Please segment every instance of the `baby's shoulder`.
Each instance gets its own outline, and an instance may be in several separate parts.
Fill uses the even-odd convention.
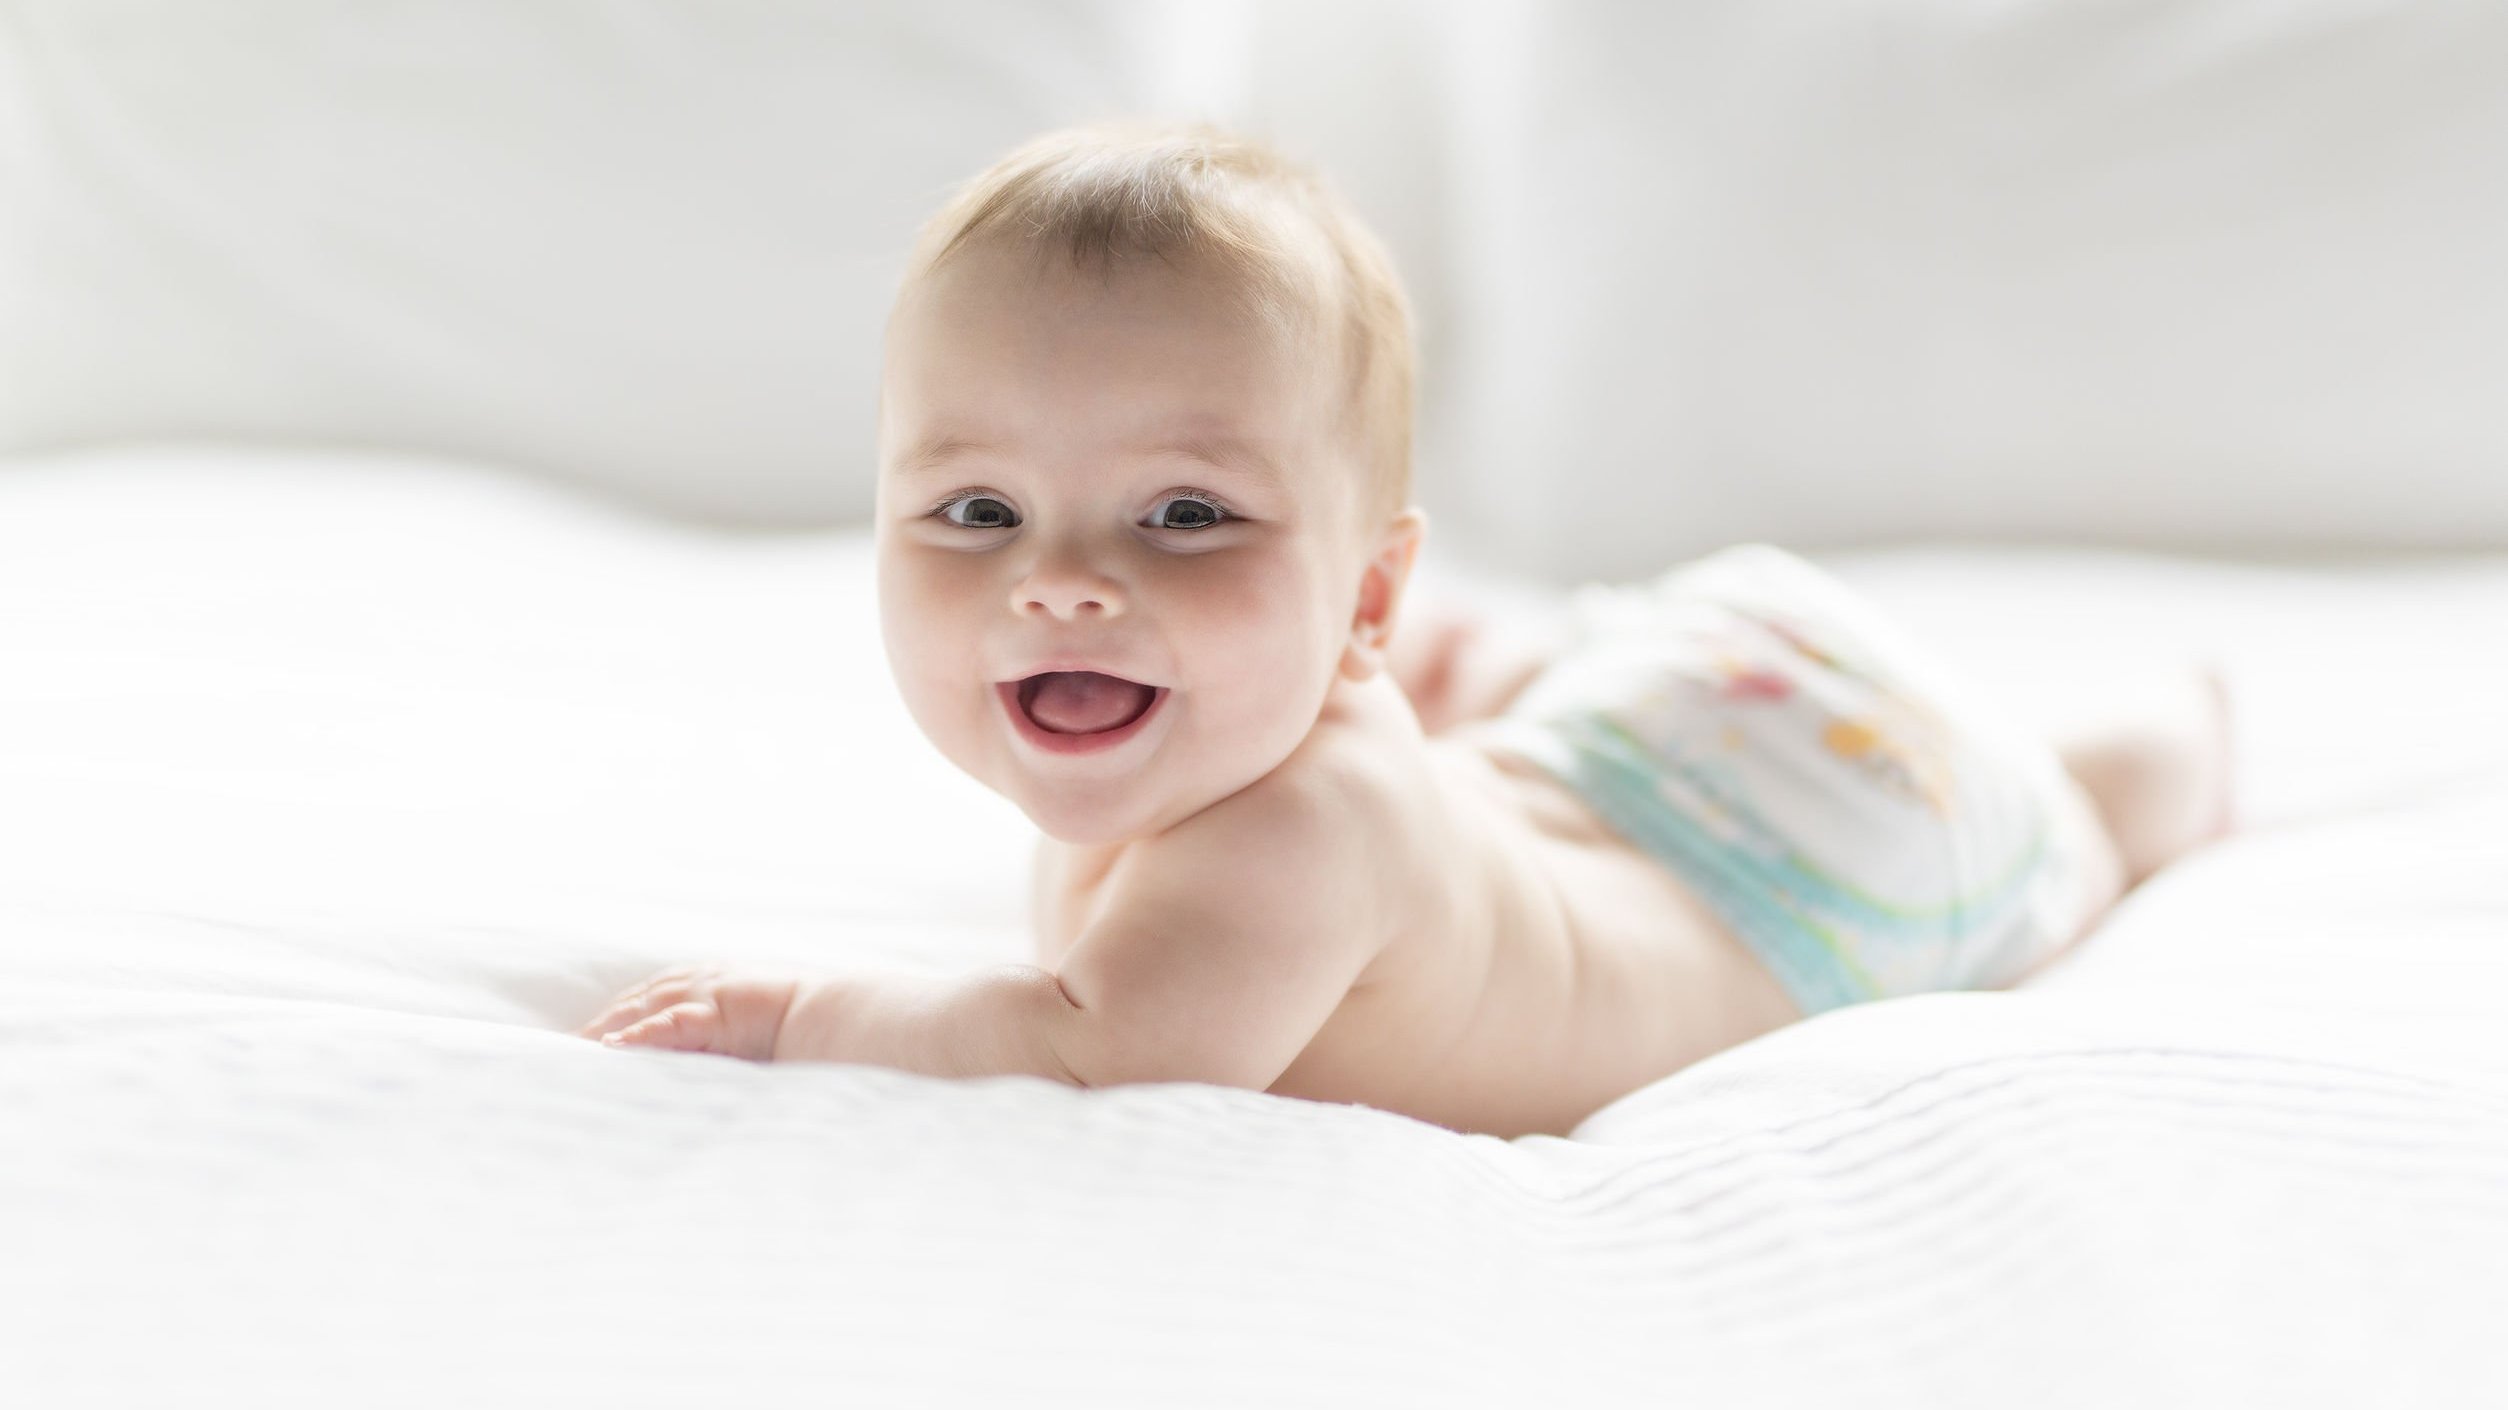
[[[1171,828],[1140,849],[1142,862],[1161,868],[1219,872],[1253,886],[1277,886],[1291,876],[1310,894],[1339,884],[1356,888],[1384,875],[1420,838],[1419,817],[1429,806],[1425,751],[1414,730],[1407,740],[1393,723],[1363,711],[1324,719],[1281,764],[1242,789]]]
[[[1398,810],[1404,794],[1398,750],[1385,747],[1392,741],[1371,738],[1365,727],[1338,722],[1317,727],[1282,763],[1253,782],[1171,830],[1169,836],[1221,840],[1231,847],[1257,841],[1280,846],[1342,844],[1353,833],[1366,833]]]

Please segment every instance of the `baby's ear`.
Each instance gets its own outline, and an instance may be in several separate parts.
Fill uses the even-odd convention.
[[[1384,526],[1363,572],[1348,640],[1339,664],[1340,675],[1353,681],[1364,681],[1384,669],[1387,650],[1417,557],[1427,533],[1427,516],[1416,506],[1404,509]]]

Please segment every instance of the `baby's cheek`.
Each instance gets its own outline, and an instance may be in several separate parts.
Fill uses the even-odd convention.
[[[1225,632],[1235,640],[1275,644],[1317,615],[1317,591],[1308,555],[1290,551],[1226,552],[1172,559],[1153,585],[1159,600],[1193,619],[1204,631]]]
[[[1207,604],[1194,629],[1204,667],[1198,681],[1238,745],[1264,753],[1284,753],[1310,731],[1337,659],[1338,640],[1300,582],[1276,580],[1244,584]]]
[[[918,642],[930,639],[914,635],[910,627],[907,635],[891,635],[889,657],[895,685],[911,719],[925,739],[961,769],[981,773],[982,709],[990,700],[978,698],[965,670],[952,670]]]
[[[964,618],[980,598],[991,595],[983,590],[985,579],[978,571],[984,560],[973,555],[908,550],[883,563],[880,578],[882,620],[893,630],[907,629],[918,639],[929,639],[935,628],[945,627]]]
[[[908,549],[881,561],[879,577],[879,604],[884,644],[901,683],[926,681],[965,667],[966,644],[974,640],[981,607],[999,601],[976,570],[970,555],[918,552]]]

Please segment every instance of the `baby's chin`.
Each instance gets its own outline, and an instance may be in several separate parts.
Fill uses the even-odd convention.
[[[1182,785],[1160,780],[1155,767],[1094,780],[1051,780],[1029,777],[1002,791],[1042,833],[1059,843],[1076,847],[1115,846],[1162,834],[1252,784],[1270,770],[1251,770],[1243,778],[1197,779]]]
[[[1146,787],[1146,781],[1135,776],[1094,784],[1029,782],[1010,797],[1038,830],[1059,843],[1076,847],[1115,846],[1159,834],[1200,810],[1215,798],[1197,804],[1159,796]]]

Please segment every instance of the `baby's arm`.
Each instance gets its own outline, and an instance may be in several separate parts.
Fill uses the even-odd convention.
[[[1275,774],[1159,836],[1134,844],[1107,879],[1098,913],[1054,970],[1009,965],[958,979],[877,972],[801,980],[766,1048],[743,1056],[861,1062],[947,1076],[1030,1073],[1087,1086],[1168,1079],[1267,1088],[1305,1048],[1373,957],[1386,929],[1357,817],[1326,778]],[[711,1022],[686,1008],[658,1039],[670,1046],[727,1050],[707,1040]]]
[[[1009,966],[918,993],[862,988],[841,978],[806,987],[794,1004],[776,1056],[877,1063],[951,1075],[1027,1071],[1089,1086],[1168,1079],[1265,1088],[1303,1051],[1372,958],[1384,928],[1370,906],[1362,844],[1349,836],[1350,811],[1335,808],[1327,780],[1276,774],[1162,834],[1133,845],[1108,876],[1098,912],[1054,970]]]

